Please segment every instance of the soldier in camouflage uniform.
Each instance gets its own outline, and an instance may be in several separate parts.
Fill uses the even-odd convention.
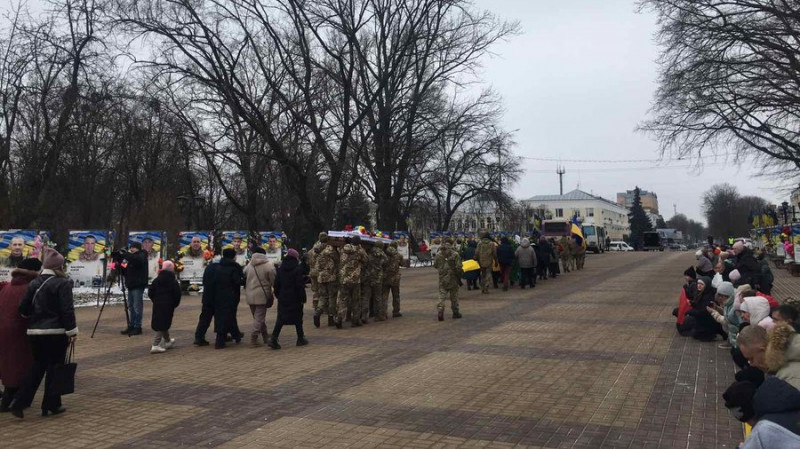
[[[316,258],[322,250],[327,240],[327,233],[323,232],[320,232],[318,240],[307,253],[306,259],[306,263],[309,268],[309,277],[311,284],[312,298],[312,305],[315,311],[315,312],[319,310],[318,274],[316,267]],[[315,319],[315,323],[316,327],[320,327],[317,323],[318,319]]]
[[[581,244],[575,243],[575,264],[577,270],[582,270],[584,267],[586,252],[586,248]]]
[[[482,293],[487,294],[489,293],[489,283],[492,278],[492,267],[496,260],[496,247],[489,237],[489,232],[483,234],[481,239],[476,249],[476,254],[478,262],[480,266],[481,287]]]
[[[360,290],[361,284],[363,267],[367,264],[367,254],[360,245],[361,239],[357,236],[353,236],[348,243],[345,244],[341,251],[339,271],[339,280],[340,284],[337,302],[337,316],[335,322],[336,327],[340,329],[350,309],[352,327],[357,327],[361,325],[361,294]]]
[[[444,318],[445,301],[449,298],[454,319],[458,319],[462,317],[459,311],[458,293],[461,282],[460,280],[463,274],[461,257],[452,247],[453,243],[453,239],[446,239],[440,248],[434,262],[434,266],[437,270],[439,274],[439,302],[437,306],[438,314],[438,320],[443,322]]]
[[[314,259],[314,268],[317,274],[317,295],[319,299],[319,306],[315,309],[314,322],[316,327],[320,327],[320,317],[325,313],[328,317],[328,326],[333,325],[336,314],[337,288],[337,282],[339,258],[339,252],[336,247],[328,242],[328,237],[326,233],[323,241],[323,232],[320,236],[321,247]]]
[[[570,270],[570,255],[569,238],[565,236],[561,236],[563,237],[559,240],[560,250],[559,256],[561,260],[564,271],[567,274]]]
[[[373,309],[376,321],[383,321],[387,319],[386,314],[386,307],[381,308],[384,272],[388,259],[383,249],[384,245],[383,242],[378,241],[373,244],[368,253],[368,260],[366,272],[366,276],[362,276],[362,316],[361,314],[362,323],[366,324],[368,320],[369,311]]]
[[[392,317],[402,317],[400,310],[400,297],[399,292],[400,276],[400,268],[402,264],[402,257],[397,250],[397,243],[393,242],[386,248],[387,260],[387,264],[384,275],[381,309],[383,316],[386,317],[388,310],[388,299],[390,291],[392,295]]]
[[[576,263],[577,250],[577,246],[573,238],[568,238],[569,258],[569,265],[571,270],[575,271],[577,270]]]

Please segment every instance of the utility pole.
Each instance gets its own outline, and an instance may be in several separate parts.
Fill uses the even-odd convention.
[[[557,167],[557,173],[559,177],[560,191],[560,195],[563,195],[563,176],[565,173],[565,169],[563,166],[559,165]]]
[[[673,216],[676,216],[677,214],[677,207],[675,202],[673,205]]]

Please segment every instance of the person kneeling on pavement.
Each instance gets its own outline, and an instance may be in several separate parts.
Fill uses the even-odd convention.
[[[797,419],[800,414],[800,391],[788,383],[776,377],[772,377],[767,379],[758,387],[750,382],[737,382],[730,386],[723,395],[726,407],[735,419],[753,426],[752,431],[746,441],[739,445],[739,449],[784,449],[800,447],[800,426]]]

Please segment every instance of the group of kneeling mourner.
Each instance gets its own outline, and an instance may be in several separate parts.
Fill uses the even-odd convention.
[[[677,321],[677,330],[682,335],[704,341],[714,341],[719,336],[723,342],[718,347],[729,350],[733,361],[739,369],[735,376],[736,381],[723,393],[725,406],[733,418],[753,426],[750,435],[739,448],[746,449],[800,448],[800,342],[798,317],[800,313],[800,304],[791,298],[774,298],[771,294],[773,276],[764,253],[758,253],[742,242],[737,242],[730,248],[709,246],[698,252],[698,263],[684,272],[685,281],[678,306],[674,311]]]

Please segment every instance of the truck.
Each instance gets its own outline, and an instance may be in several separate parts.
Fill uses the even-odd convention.
[[[554,238],[557,240],[564,236],[571,237],[572,222],[565,219],[552,219],[542,221],[542,235],[546,238]]]
[[[607,248],[605,247],[606,235],[605,229],[601,226],[591,225],[582,225],[582,230],[587,246],[587,251],[593,251],[595,254],[604,252]]]
[[[664,247],[662,239],[659,233],[655,231],[649,231],[643,233],[643,251],[664,251]]]

